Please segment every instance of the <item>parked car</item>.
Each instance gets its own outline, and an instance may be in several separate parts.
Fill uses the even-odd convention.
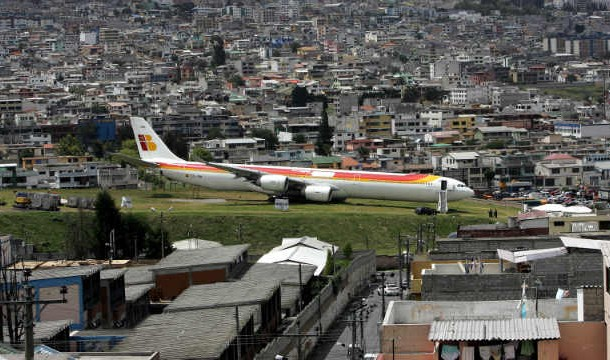
[[[400,293],[400,289],[398,286],[392,285],[394,286],[385,286],[385,288],[383,288],[383,292],[385,296],[398,296]],[[378,288],[377,292],[378,292],[379,295],[381,295],[382,288]]]
[[[419,207],[415,209],[415,213],[418,215],[435,215],[437,214],[437,210],[432,208],[426,207]]]

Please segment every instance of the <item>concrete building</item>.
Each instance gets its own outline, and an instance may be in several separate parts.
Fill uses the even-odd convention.
[[[40,307],[36,309],[35,317],[37,321],[58,320],[64,320],[68,319],[72,321],[70,328],[76,330],[87,328],[95,328],[101,325],[102,315],[100,292],[100,266],[80,266],[76,267],[65,267],[33,271],[30,281],[35,290],[35,298],[40,299],[55,299],[59,298],[61,286],[66,286],[68,291],[66,295],[67,303],[51,304],[45,307]]]
[[[282,321],[281,310],[281,298],[280,283],[273,279],[259,279],[254,281],[242,280],[231,282],[222,282],[211,284],[191,286],[182,293],[164,309],[164,313],[176,313],[185,312],[190,313],[197,310],[208,309],[216,309],[226,307],[233,309],[254,305],[256,308],[253,315],[254,327],[257,334],[274,334]],[[262,342],[257,346],[264,346]]]
[[[124,322],[126,313],[126,301],[124,275],[127,270],[121,269],[109,269],[107,270],[102,270],[100,274],[100,279],[101,291],[100,293],[102,309],[102,327],[107,328],[120,327],[124,326]]]
[[[175,251],[154,265],[149,268],[155,279],[155,293],[160,299],[169,300],[176,298],[184,290],[193,285],[214,283],[234,278],[246,267],[249,244],[243,244],[205,249],[191,250],[179,250]]]
[[[242,280],[253,281],[275,280],[281,283],[281,307],[283,316],[291,316],[299,312],[300,308],[309,302],[312,296],[312,290],[315,267],[306,265],[298,266],[287,264],[274,264],[256,263],[251,266],[242,278]]]
[[[252,339],[254,335],[254,323],[253,316],[258,306],[253,305],[239,307],[237,312],[234,307],[223,307],[164,314],[150,316],[134,329],[130,333],[113,351],[118,358],[120,352],[149,352],[153,349],[158,349],[162,359],[167,360],[197,359],[250,360],[254,358],[255,350],[255,342],[240,340],[247,339]],[[206,346],[201,346],[204,341]]]
[[[552,154],[539,161],[535,166],[536,186],[544,188],[551,188],[574,187],[579,185],[583,182],[582,179],[583,169],[582,160],[576,158],[567,154]]]
[[[527,298],[522,300],[506,301],[474,301],[470,302],[448,301],[392,301],[389,306],[381,326],[380,345],[383,359],[420,360],[428,359],[437,360],[453,354],[453,359],[502,358],[535,359],[554,360],[562,358],[569,359],[605,359],[605,325],[598,321],[578,321],[576,299],[548,300],[535,301]]]

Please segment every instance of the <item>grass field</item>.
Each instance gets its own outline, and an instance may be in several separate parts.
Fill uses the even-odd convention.
[[[583,84],[571,84],[568,86],[548,87],[544,87],[540,89],[541,94],[546,95],[554,95],[562,98],[571,99],[579,101],[591,101],[595,104],[603,95],[603,86],[600,84],[594,84],[587,83]]]
[[[488,223],[488,208],[497,207],[499,221],[506,221],[506,216],[517,214],[518,208],[509,204],[471,199],[450,204],[450,213],[433,217],[415,215],[414,208],[424,205],[434,207],[433,203],[427,204],[404,202],[352,199],[340,204],[291,204],[288,211],[276,210],[266,197],[255,193],[219,192],[201,189],[193,189],[178,185],[169,190],[114,190],[110,191],[118,207],[122,196],[131,196],[133,208],[121,210],[150,221],[153,227],[159,227],[159,213],[152,213],[151,207],[164,211],[164,227],[168,232],[170,241],[193,237],[217,241],[225,244],[248,243],[252,245],[251,253],[260,254],[280,244],[282,237],[316,236],[320,239],[342,246],[349,242],[355,250],[368,248],[375,249],[381,254],[389,254],[394,252],[397,234],[415,235],[420,223],[434,223],[439,236],[445,236],[456,229],[459,224]],[[24,238],[35,244],[40,251],[62,251],[68,218],[77,216],[77,210],[64,207],[58,212],[50,212],[12,209],[13,191],[5,190],[0,192],[0,198],[6,201],[7,205],[0,208],[0,232]],[[63,197],[74,196],[96,197],[97,190],[56,191]]]

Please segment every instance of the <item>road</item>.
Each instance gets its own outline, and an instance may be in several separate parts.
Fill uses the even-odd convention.
[[[348,354],[348,347],[352,342],[352,315],[354,309],[359,309],[356,313],[362,312],[363,316],[362,329],[360,326],[360,322],[356,322],[357,344],[363,344],[364,353],[375,353],[379,352],[379,341],[378,330],[381,319],[381,308],[382,298],[376,293],[377,284],[371,284],[369,292],[355,298],[351,305],[347,307],[327,333],[321,340],[319,344],[314,350],[308,359],[343,360],[349,359]],[[398,300],[398,296],[385,296],[386,308],[389,301]],[[364,341],[362,341],[361,333],[364,333]],[[359,304],[367,304],[364,306]]]

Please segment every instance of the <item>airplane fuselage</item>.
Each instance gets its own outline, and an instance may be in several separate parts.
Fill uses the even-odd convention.
[[[337,190],[333,194],[333,200],[341,200],[347,198],[358,198],[429,202],[437,201],[443,180],[447,182],[447,201],[453,201],[471,197],[473,191],[462,183],[454,179],[428,174],[406,174],[327,169],[249,165],[238,165],[239,167],[270,174],[296,178],[310,185],[334,186]],[[171,179],[213,189],[233,191],[255,191],[273,195],[274,193],[230,172],[219,169],[205,164],[193,162],[176,163],[158,162],[159,169],[163,175]]]

